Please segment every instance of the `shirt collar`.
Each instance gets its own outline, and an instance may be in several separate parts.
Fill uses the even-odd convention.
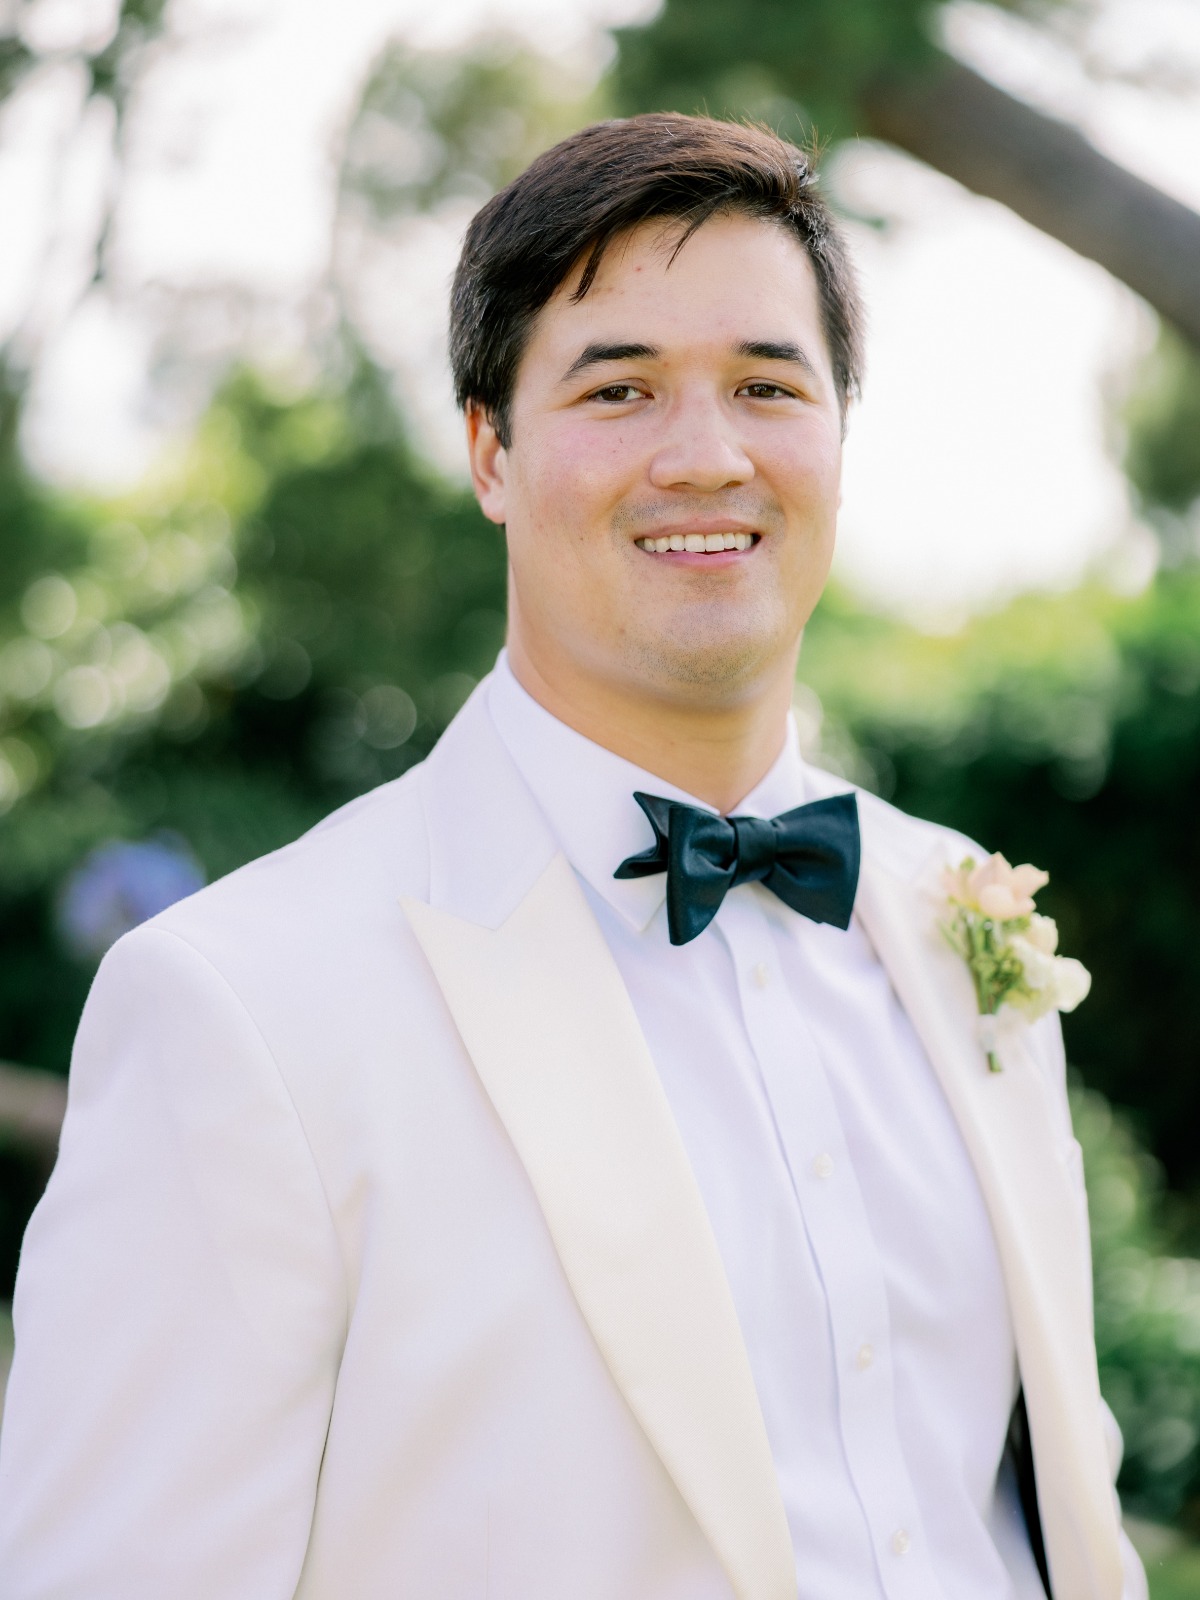
[[[620,862],[653,844],[653,829],[632,796],[637,789],[716,813],[714,808],[590,740],[558,719],[533,699],[517,681],[502,650],[488,687],[488,709],[498,734],[539,805],[566,858],[592,889],[634,928],[643,930],[665,900],[665,874],[619,881],[612,876]],[[804,774],[794,722],[789,718],[785,747],[769,772],[737,808],[738,814],[770,817],[805,802]]]

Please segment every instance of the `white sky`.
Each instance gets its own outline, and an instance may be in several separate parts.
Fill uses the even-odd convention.
[[[83,296],[90,264],[80,245],[97,206],[111,130],[100,116],[78,128],[79,83],[66,68],[47,69],[0,117],[0,216],[6,218],[0,266],[0,338],[21,319],[39,359],[26,439],[36,465],[60,480],[119,487],[146,469],[174,421],[152,405],[156,317],[182,315],[200,374],[239,325],[268,359],[295,352],[321,306],[316,291],[328,268],[337,140],[374,52],[390,34],[420,45],[456,43],[481,26],[519,27],[541,48],[578,57],[603,50],[602,24],[646,14],[649,0],[442,0],[435,13],[415,0],[175,0],[172,45],[154,65],[132,126],[134,154],[114,244],[115,296]],[[937,626],[1025,587],[1069,584],[1098,559],[1130,581],[1147,571],[1106,435],[1105,395],[1124,382],[1135,354],[1153,338],[1153,318],[1106,274],[994,206],[894,153],[864,144],[844,157],[834,178],[855,208],[892,219],[885,232],[854,228],[871,317],[868,384],[847,448],[840,571],[859,591]],[[1010,89],[1078,122],[1110,153],[1190,203],[1200,204],[1200,91],[1173,97],[1087,79],[1069,53],[983,3],[958,4],[946,29],[955,50]],[[424,447],[451,471],[462,462],[444,358],[445,290],[463,217],[427,221],[359,261],[356,311],[376,352],[394,366]],[[1156,56],[1200,72],[1200,9],[1193,0],[1105,0],[1098,44],[1107,55],[1136,66]],[[112,0],[38,0],[39,40],[50,42],[102,24]]]

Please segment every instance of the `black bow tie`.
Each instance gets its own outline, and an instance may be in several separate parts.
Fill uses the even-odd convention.
[[[655,844],[644,853],[626,858],[613,875],[620,880],[667,872],[666,895],[670,941],[678,946],[696,937],[715,916],[727,891],[738,884],[759,881],[792,908],[816,922],[826,922],[845,930],[851,919],[860,865],[860,840],[856,796],[848,793],[806,804],[770,820],[744,816],[724,817],[687,805],[636,791],[633,797],[647,816],[655,832]]]

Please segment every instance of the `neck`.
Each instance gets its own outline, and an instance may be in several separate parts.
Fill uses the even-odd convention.
[[[765,777],[784,747],[796,663],[787,664],[766,683],[734,704],[702,704],[631,693],[622,686],[582,676],[548,678],[516,637],[509,636],[508,662],[518,682],[543,708],[587,738],[725,814],[733,810]]]

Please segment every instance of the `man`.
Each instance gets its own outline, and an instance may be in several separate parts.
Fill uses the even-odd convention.
[[[1034,1600],[1134,1600],[1144,1583],[1119,1529],[1092,1341],[1086,1211],[1055,1023],[1008,1035],[999,1074],[987,1070],[969,976],[938,934],[937,873],[967,855],[967,843],[861,795],[862,842],[846,785],[801,764],[788,723],[797,650],[832,557],[844,413],[858,381],[860,310],[842,244],[800,153],[768,134],[701,119],[658,116],[588,128],[543,156],[474,220],[455,283],[452,346],[478,501],[509,541],[508,651],[423,766],[121,940],[103,966],[81,1026],[59,1166],[29,1231],[16,1302],[17,1347],[0,1467],[0,1546],[11,1600],[501,1600]]]

